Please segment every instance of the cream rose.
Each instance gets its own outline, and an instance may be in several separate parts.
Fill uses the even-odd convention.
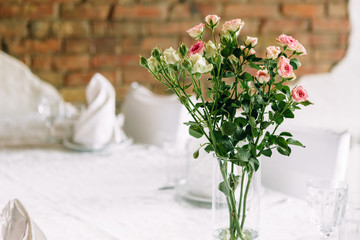
[[[257,78],[260,83],[268,82],[271,78],[269,74],[268,75],[268,70],[266,69],[262,70],[258,70],[255,77]]]
[[[247,40],[246,38],[245,43],[246,46],[255,47],[257,44],[258,40],[259,39],[255,37],[251,37],[247,36]]]
[[[281,77],[286,78],[293,78],[294,76],[293,72],[293,68],[290,63],[290,59],[285,58],[287,57],[281,56],[278,63],[278,72]]]
[[[180,60],[180,55],[176,50],[171,47],[165,50],[164,51],[162,55],[162,56],[164,60],[167,64],[177,64]]]
[[[189,58],[193,66],[192,69],[192,73],[207,73],[209,72],[213,69],[213,65],[207,63],[205,58],[200,55],[201,54],[196,53],[196,54],[190,56]]]
[[[209,15],[205,17],[205,21],[207,25],[211,28],[213,28],[217,26],[221,18],[216,15]]]
[[[298,86],[298,87],[293,88],[291,94],[292,98],[297,102],[301,102],[306,101],[308,97],[308,93],[307,92],[302,86]]]
[[[204,28],[205,24],[203,23],[201,23],[197,25],[188,30],[187,31],[187,32],[190,36],[191,37],[195,39],[197,39],[201,38],[202,35],[204,31]]]
[[[156,59],[152,56],[148,59],[148,64],[149,68],[152,72],[157,73],[158,71],[158,69],[160,65]]]
[[[304,46],[303,45],[299,43],[296,50],[296,53],[300,55],[298,56],[307,55],[307,52]]]
[[[276,46],[270,46],[268,47],[267,48],[266,57],[269,59],[276,59],[281,52],[281,51],[280,47]]]
[[[205,57],[207,58],[211,58],[217,51],[216,45],[210,40],[205,44]]]
[[[222,26],[222,30],[224,34],[230,33],[231,34],[235,34],[237,37],[240,31],[243,27],[245,23],[240,19],[232,19],[234,20],[226,21]]]

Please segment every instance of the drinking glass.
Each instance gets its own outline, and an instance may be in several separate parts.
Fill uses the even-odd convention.
[[[321,235],[321,239],[331,239],[333,233],[341,224],[343,220],[345,214],[347,201],[348,187],[346,183],[341,181],[335,181],[323,179],[318,179],[316,180],[311,180],[307,182],[307,199],[310,210],[310,215],[311,221],[318,229]]]
[[[55,142],[54,133],[54,124],[60,114],[60,101],[56,99],[52,99],[41,96],[39,99],[38,104],[38,111],[41,116],[45,122],[45,123],[47,130],[47,142],[51,143]]]

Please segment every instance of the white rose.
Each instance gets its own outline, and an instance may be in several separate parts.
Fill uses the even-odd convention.
[[[148,65],[151,71],[155,73],[157,73],[158,72],[159,64],[157,60],[153,57],[151,56],[148,60]]]
[[[259,39],[255,37],[251,37],[247,36],[247,38],[245,42],[245,45],[248,46],[255,47],[257,44],[258,40]]]
[[[176,50],[171,47],[165,50],[164,51],[162,56],[163,56],[164,61],[168,64],[177,64],[180,60],[180,55]]]
[[[192,63],[193,67],[192,69],[192,73],[206,73],[210,72],[213,68],[213,65],[207,63],[205,58],[200,55],[201,54],[196,53],[189,58]]]
[[[205,57],[207,58],[211,58],[217,51],[217,49],[214,43],[210,40],[205,44]]]
[[[239,59],[235,56],[232,54],[228,57],[228,58],[230,62],[234,65],[237,65],[239,63]]]

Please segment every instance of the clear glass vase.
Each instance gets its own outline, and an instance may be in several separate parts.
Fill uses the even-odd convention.
[[[216,240],[259,240],[260,204],[261,176],[260,168],[257,172],[247,172],[244,167],[239,166],[232,163],[226,159],[220,158],[215,158],[213,165],[213,182],[212,205],[213,239]]]

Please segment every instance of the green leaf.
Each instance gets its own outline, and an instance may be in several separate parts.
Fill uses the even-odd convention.
[[[197,79],[200,80],[201,76],[201,75],[202,74],[197,72],[194,74]]]
[[[304,101],[299,103],[304,106],[306,106],[314,104],[309,101]]]
[[[290,64],[292,65],[293,69],[293,70],[297,70],[301,65],[301,62],[296,58],[294,58],[290,60]]]
[[[284,121],[284,117],[282,116],[278,116],[274,121],[279,125]]]
[[[214,151],[214,150],[213,146],[209,144],[210,145],[208,145],[203,149],[208,153],[212,152],[210,151]]]
[[[288,144],[293,145],[299,146],[305,148],[305,146],[300,142],[294,139],[290,138],[289,138],[286,140]]]
[[[253,76],[250,74],[246,72],[244,74],[243,72],[244,78],[245,76],[244,80],[249,81],[253,81]]]
[[[272,153],[272,150],[270,149],[266,149],[261,152],[262,154],[263,155],[267,157],[271,157]]]
[[[192,121],[188,121],[190,122],[184,122],[184,125],[193,126],[200,126],[200,124],[196,122]]]
[[[252,168],[255,172],[258,170],[259,166],[260,165],[258,160],[254,158],[250,158],[249,163]]]
[[[262,121],[260,125],[261,129],[266,129],[270,124],[270,122],[266,121],[263,122]]]
[[[248,151],[250,150],[246,150],[242,148],[236,148],[237,152],[235,155],[236,157],[239,161],[247,163],[249,160],[251,156],[250,152]]]
[[[294,136],[290,133],[288,132],[282,132],[278,135],[281,136],[286,136],[291,137]]]
[[[235,131],[234,136],[234,140],[236,141],[240,141],[244,139],[245,139],[247,134],[246,133],[242,128],[238,127],[237,128]]]
[[[275,95],[276,100],[280,101],[279,102],[285,99],[287,97],[283,94],[279,93]]]
[[[230,71],[226,72],[223,76],[223,78],[228,78],[237,76],[232,72],[228,72]]]
[[[237,175],[236,177],[232,172],[229,177],[229,182],[230,188],[234,191],[235,191],[239,183],[240,176]]]
[[[203,135],[203,130],[201,126],[195,126],[193,125],[189,127],[189,134],[194,137],[197,138],[201,138]]]
[[[286,109],[283,114],[285,118],[294,118],[295,117],[293,112],[289,109]]]
[[[222,192],[227,196],[231,195],[230,194],[230,190],[228,186],[226,185],[224,181],[222,182],[220,182],[218,188],[221,192]]]
[[[272,135],[270,135],[268,141],[269,145],[273,145],[275,142],[276,136]]]
[[[282,91],[283,85],[281,83],[277,83],[275,86],[277,90]]]
[[[283,148],[287,148],[288,147],[288,143],[287,142],[283,137],[280,136],[276,138],[275,143],[279,146]]]
[[[277,147],[277,151],[281,154],[286,156],[290,156],[291,152],[291,150],[288,146],[288,148]]]
[[[281,91],[285,94],[287,94],[287,96],[290,96],[291,92],[290,87],[286,86],[282,86],[282,90]]]
[[[255,69],[260,70],[261,68],[257,65],[251,62],[249,63],[250,67],[251,67]]]
[[[249,123],[252,128],[256,128],[256,121],[254,117],[250,117],[249,119]]]
[[[238,126],[234,123],[230,122],[226,122],[221,125],[221,130],[224,135],[230,135],[234,134],[235,131],[237,127]]]
[[[193,154],[193,158],[196,159],[199,157],[199,149],[197,149]]]

